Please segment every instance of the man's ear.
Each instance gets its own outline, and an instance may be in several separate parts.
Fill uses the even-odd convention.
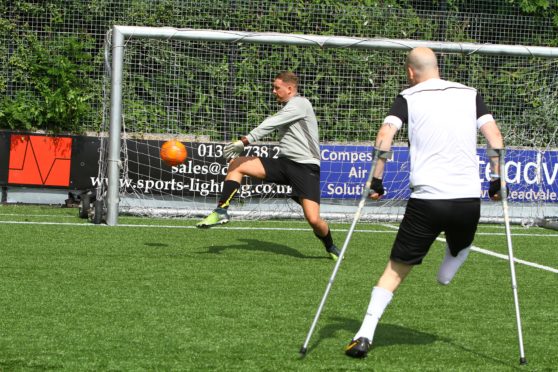
[[[296,93],[296,89],[295,85],[291,84],[288,85],[289,93],[290,95],[294,95]]]
[[[407,72],[407,76],[410,83],[413,84],[414,84],[415,77],[415,73],[411,67],[409,66],[406,67]]]

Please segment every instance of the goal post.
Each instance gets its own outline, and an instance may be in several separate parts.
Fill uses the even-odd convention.
[[[404,62],[406,52],[415,47],[426,46],[439,53],[442,78],[453,80],[478,88],[502,129],[509,149],[508,182],[517,200],[511,200],[512,222],[530,222],[556,214],[557,130],[558,48],[536,46],[504,45],[312,35],[126,26],[113,26],[106,50],[110,79],[109,123],[104,123],[102,145],[96,200],[105,203],[107,225],[116,225],[125,198],[128,210],[148,214],[157,209],[165,210],[161,215],[201,216],[214,207],[227,166],[221,156],[223,144],[247,132],[277,110],[270,98],[272,76],[283,70],[293,70],[300,76],[302,93],[314,104],[320,128],[322,159],[322,210],[327,218],[348,218],[355,209],[368,165],[375,134],[395,95],[405,87]],[[408,194],[408,151],[404,128],[396,139],[393,159],[386,170],[387,199],[366,207],[362,218],[400,220]],[[288,199],[289,190],[278,186],[255,183],[247,179],[245,192],[240,194],[243,207],[232,212],[234,218],[270,217],[290,217],[302,214]],[[159,145],[167,138],[179,138],[187,145],[189,157],[183,167],[165,167],[157,157]],[[277,147],[273,135],[268,141],[250,147],[248,155],[276,156]],[[496,205],[485,201],[482,213],[485,222],[502,219]],[[480,178],[486,185],[487,165],[482,153],[484,145],[479,137]]]
[[[111,79],[110,98],[111,96],[110,111],[109,140],[106,168],[107,172],[106,209],[107,207],[106,222],[109,225],[116,225],[117,221],[119,200],[119,185],[121,166],[121,140],[122,124],[121,120],[122,112],[122,84],[124,45],[124,40],[125,34],[119,31],[118,26],[114,26],[112,37],[112,64]],[[103,201],[102,191],[97,193],[97,200]]]

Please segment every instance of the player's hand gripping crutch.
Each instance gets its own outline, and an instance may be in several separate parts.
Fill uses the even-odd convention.
[[[391,157],[392,152],[388,151],[374,150],[372,162],[369,174],[357,209],[351,225],[341,250],[339,258],[335,265],[318,308],[303,345],[300,350],[301,357],[306,354],[309,342],[316,326],[326,301],[330,290],[339,268],[343,260],[347,248],[356,225],[359,219],[366,201],[370,193],[376,165],[378,157],[379,158],[387,159]],[[374,190],[377,192],[381,190]]]
[[[521,321],[517,285],[515,271],[514,258],[511,235],[510,222],[507,199],[508,193],[508,188],[506,184],[504,154],[505,156],[505,150],[501,149],[493,149],[491,155],[495,155],[499,157],[500,190],[500,195],[502,203],[508,251],[508,256],[511,275],[511,282],[513,293],[516,316],[517,327],[520,358],[520,364],[522,365],[527,363],[525,356],[523,342]]]

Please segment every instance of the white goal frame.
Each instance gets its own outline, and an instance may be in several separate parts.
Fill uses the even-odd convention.
[[[558,48],[535,46],[505,45],[448,42],[373,38],[369,39],[339,36],[325,36],[313,35],[210,30],[147,27],[125,26],[116,25],[112,27],[111,62],[110,70],[111,74],[110,120],[108,144],[108,151],[106,156],[107,186],[105,200],[107,225],[117,225],[119,209],[119,183],[122,160],[120,159],[121,149],[122,109],[122,84],[124,64],[125,42],[127,38],[175,39],[225,43],[238,43],[307,46],[321,48],[350,48],[370,50],[408,50],[421,46],[428,47],[437,52],[452,53],[518,56],[552,58],[558,58]]]

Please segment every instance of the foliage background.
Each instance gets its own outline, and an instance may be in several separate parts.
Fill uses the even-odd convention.
[[[190,0],[186,1],[172,0],[147,1],[143,0],[100,0],[84,1],[50,0],[41,2],[20,0],[0,0],[0,129],[37,130],[78,133],[100,130],[103,108],[104,41],[108,30],[115,24],[294,33],[489,43],[558,46],[558,4],[550,0],[502,0],[490,1],[441,0],[437,1],[379,0],[350,1],[330,0]],[[279,66],[282,56],[279,50],[250,60],[256,52],[247,47],[244,57],[233,73],[249,75],[252,71]],[[328,80],[316,75],[305,93],[318,99],[325,88],[339,86],[338,77],[325,71],[323,76],[332,76]],[[501,80],[502,76],[495,74],[491,79],[480,67],[457,58],[454,63],[446,63],[448,72],[461,70],[469,76],[482,74],[485,79]],[[337,109],[352,99],[334,91],[339,97],[331,106],[323,109],[324,122],[345,122],[344,118],[336,116]],[[204,99],[211,93],[186,78],[179,82],[199,98],[197,108],[203,108]],[[387,73],[380,82],[380,93],[390,97],[401,88]],[[330,62],[335,56],[327,54],[309,56],[305,50],[290,53],[296,58]],[[371,58],[376,65],[387,70],[395,61],[382,53],[372,53]],[[534,86],[540,77],[518,71],[516,75],[526,79],[524,87]],[[142,131],[148,131],[149,117],[139,113],[135,119]],[[253,87],[237,85],[232,93],[243,99]],[[141,97],[130,97],[127,103],[132,107],[145,105]],[[355,64],[352,75],[367,74],[366,68]],[[224,73],[218,66],[202,73],[214,76]],[[248,112],[244,119],[257,120],[261,119],[260,112]],[[501,101],[516,93],[499,91]],[[150,98],[155,105],[165,99],[160,95]],[[223,130],[242,133],[245,128],[236,127]],[[335,135],[342,133],[352,136],[349,126],[346,131],[337,130]],[[352,126],[367,126],[366,122],[352,122]],[[351,60],[350,51],[344,51],[342,57]],[[383,104],[373,110],[384,112]],[[541,103],[528,101],[526,107]],[[484,98],[490,103],[494,98],[489,95]],[[259,107],[268,108],[264,101]],[[217,86],[213,89],[227,89]]]

